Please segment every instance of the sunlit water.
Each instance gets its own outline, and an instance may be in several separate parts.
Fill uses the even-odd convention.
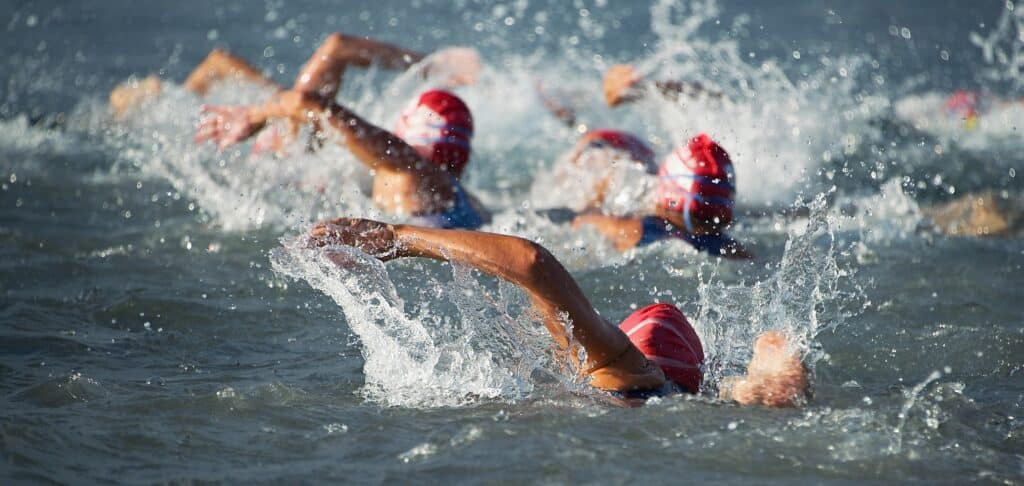
[[[368,2],[299,7],[282,2],[160,5],[119,2],[37,3],[2,6],[5,88],[0,109],[0,291],[1,477],[21,481],[370,481],[551,482],[704,481],[765,483],[883,481],[1019,483],[1024,475],[1024,313],[1020,308],[1024,247],[1019,236],[987,240],[943,237],[932,230],[921,209],[970,191],[993,189],[1019,198],[1024,107],[997,106],[972,130],[938,112],[946,92],[976,86],[1011,99],[1019,86],[1019,14],[1002,1],[968,8],[958,2],[769,3],[724,0],[719,3],[515,2],[483,6],[473,2]],[[692,318],[709,358],[705,396],[656,398],[640,409],[619,409],[588,388],[556,357],[520,291],[464,268],[413,260],[383,264],[348,251],[348,268],[331,265],[326,252],[303,249],[295,240],[317,218],[342,215],[398,220],[376,210],[366,196],[370,178],[352,157],[334,144],[319,152],[250,157],[247,144],[223,153],[190,142],[201,101],[172,82],[146,110],[116,123],[103,105],[108,88],[132,73],[181,80],[212,46],[229,47],[286,84],[321,37],[332,30],[371,35],[420,49],[453,44],[474,44],[488,62],[477,85],[459,91],[474,111],[477,131],[466,183],[496,214],[488,230],[522,235],[545,244],[567,265],[602,315],[615,322],[652,300],[676,303]],[[644,135],[661,156],[692,133],[705,130],[727,147],[736,165],[740,222],[734,233],[758,256],[752,263],[720,262],[668,242],[620,255],[591,231],[575,232],[538,209],[579,203],[588,176],[559,165],[580,132],[590,127],[619,127]],[[795,410],[743,408],[713,400],[720,378],[741,372],[756,333],[783,328],[806,344],[816,392],[806,408]],[[725,96],[679,103],[656,98],[613,112],[601,107],[598,80],[604,66],[631,60],[646,74],[699,81]],[[388,128],[406,99],[430,84],[414,76],[372,70],[347,73],[340,100]],[[641,206],[649,180],[624,164],[615,168],[605,209],[621,215]],[[564,127],[544,110],[532,87],[538,81],[581,104],[578,127]],[[213,102],[258,101],[268,93],[247,86],[223,86],[210,95]]]

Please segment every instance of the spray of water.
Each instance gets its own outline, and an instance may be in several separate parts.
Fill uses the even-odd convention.
[[[841,283],[852,278],[852,271],[839,263],[834,229],[838,223],[836,217],[828,213],[824,195],[820,195],[809,205],[810,215],[804,224],[791,227],[782,259],[769,277],[750,285],[731,285],[718,282],[713,278],[698,285],[699,311],[695,316],[695,328],[705,344],[706,368],[705,386],[714,390],[723,377],[743,372],[750,357],[754,338],[762,332],[774,329],[783,331],[793,339],[797,348],[810,350],[804,361],[810,366],[823,355],[814,339],[819,332],[838,328],[849,315],[841,307],[841,303],[850,301],[852,296],[841,290]]]
[[[1007,83],[1017,89],[1024,88],[1024,77],[1022,71],[1024,67],[1024,8],[1019,8],[1012,0],[1006,0],[999,20],[994,28],[986,34],[972,32],[970,38],[972,43],[981,50],[984,61],[988,66],[979,73],[983,78],[994,82]]]
[[[551,339],[530,310],[522,293],[504,284],[489,288],[477,281],[468,268],[452,266],[450,279],[425,268],[420,261],[394,263],[414,266],[409,284],[397,288],[385,264],[350,248],[307,249],[299,240],[284,240],[285,246],[271,253],[273,267],[280,275],[302,280],[331,297],[339,306],[349,327],[359,338],[365,363],[365,393],[369,399],[391,405],[414,406],[458,405],[479,399],[516,400],[531,394],[538,382],[559,383],[570,389],[578,387],[575,376],[554,358]],[[410,294],[403,299],[399,292]]]

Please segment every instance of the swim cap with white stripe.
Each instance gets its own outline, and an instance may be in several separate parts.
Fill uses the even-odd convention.
[[[467,106],[457,95],[441,90],[431,90],[423,93],[412,101],[401,114],[394,133],[418,151],[423,157],[445,167],[456,175],[460,175],[469,160],[473,130],[473,118]]]
[[[686,144],[675,149],[663,162],[658,172],[659,182],[656,189],[658,207],[682,213],[686,216],[698,218],[704,221],[716,221],[723,226],[729,225],[734,217],[732,209],[735,190],[735,176],[732,162],[725,150],[705,134],[699,134]]]
[[[666,377],[692,393],[698,393],[703,379],[702,366],[704,362],[704,354],[700,340],[683,313],[677,307],[664,303],[656,303],[636,311],[622,321],[619,327],[643,355],[662,369]]]

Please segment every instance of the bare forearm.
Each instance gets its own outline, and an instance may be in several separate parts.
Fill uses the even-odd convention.
[[[658,91],[665,97],[673,100],[677,99],[681,96],[690,97],[694,97],[705,96],[711,98],[720,98],[723,96],[721,92],[707,89],[701,84],[697,82],[688,82],[672,80],[664,80],[660,81],[654,81],[653,84]]]
[[[395,230],[396,236],[402,244],[402,256],[422,257],[454,262],[469,265],[487,274],[502,278],[523,287],[535,287],[535,277],[531,272],[546,251],[534,243],[520,238],[483,232],[458,230],[448,230],[402,225],[396,225]]]
[[[320,46],[303,67],[294,84],[293,89],[316,94],[323,97],[332,98],[340,86],[341,79],[347,66],[365,67],[376,65],[390,69],[405,69],[423,59],[424,54],[406,49],[387,43],[336,33],[329,36]]]
[[[619,355],[629,345],[628,340],[618,329],[606,324],[593,308],[583,292],[565,268],[543,247],[527,240],[515,237],[482,232],[434,229],[411,226],[395,226],[395,234],[404,247],[401,254],[455,262],[471,266],[486,274],[504,279],[521,287],[527,292],[551,333],[564,348],[568,343],[564,324],[571,324],[572,337],[587,351],[589,366],[606,363]],[[564,322],[566,316],[570,322]]]
[[[399,137],[365,120],[350,110],[336,103],[332,103],[328,108],[328,124],[341,136],[346,147],[365,165],[371,168],[383,167],[391,170],[420,172],[426,175],[435,171],[436,167],[423,159],[415,150]]]

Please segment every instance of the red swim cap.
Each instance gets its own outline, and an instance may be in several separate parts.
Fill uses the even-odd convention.
[[[677,307],[664,303],[656,303],[636,311],[623,320],[619,327],[647,359],[658,365],[669,379],[692,393],[698,393],[703,379],[701,368],[704,361],[704,354],[700,340],[683,313]]]
[[[965,119],[978,116],[979,95],[975,92],[966,90],[958,90],[948,97],[944,105],[944,109],[947,115],[954,116]]]
[[[733,219],[732,207],[735,190],[735,176],[732,162],[725,150],[709,137],[702,133],[690,140],[687,145],[678,147],[663,161],[658,173],[659,181],[657,192],[658,207],[682,213],[688,218],[692,216],[705,221],[714,221],[716,217],[722,226],[728,225]]]
[[[469,160],[471,148],[470,144],[473,133],[473,123],[472,116],[467,106],[460,98],[449,92],[441,90],[431,90],[423,93],[411,102],[401,114],[396,126],[395,134],[404,140],[419,152],[421,156],[443,166],[456,175],[460,175]]]
[[[653,174],[657,173],[657,165],[655,159],[655,153],[640,138],[625,132],[606,129],[596,129],[588,132],[581,137],[581,143],[586,143],[584,151],[588,148],[609,148],[625,152],[633,160],[643,164],[648,173]]]

